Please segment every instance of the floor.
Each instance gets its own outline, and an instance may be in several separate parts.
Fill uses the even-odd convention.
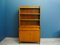
[[[41,38],[41,40],[40,44],[36,44],[35,42],[35,44],[33,43],[29,44],[31,43],[19,43],[17,39],[18,38],[13,38],[7,37],[9,38],[5,38],[0,44],[1,45],[60,45],[60,38]]]

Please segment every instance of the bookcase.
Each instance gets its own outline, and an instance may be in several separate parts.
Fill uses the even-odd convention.
[[[32,42],[40,42],[40,7],[38,6],[20,6],[19,9],[19,42],[27,42],[25,43]]]

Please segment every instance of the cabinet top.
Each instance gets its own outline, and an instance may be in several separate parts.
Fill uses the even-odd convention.
[[[18,8],[40,8],[40,6],[21,6]]]

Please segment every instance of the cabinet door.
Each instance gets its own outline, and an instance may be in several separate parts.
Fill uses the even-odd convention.
[[[40,31],[19,31],[19,41],[22,42],[40,42]]]

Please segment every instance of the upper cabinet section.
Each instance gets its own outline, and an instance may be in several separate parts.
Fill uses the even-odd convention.
[[[35,15],[39,15],[40,13],[40,7],[38,6],[22,6],[21,5],[20,10],[19,14],[27,15],[25,14],[30,15],[28,14],[32,15],[30,14]]]

